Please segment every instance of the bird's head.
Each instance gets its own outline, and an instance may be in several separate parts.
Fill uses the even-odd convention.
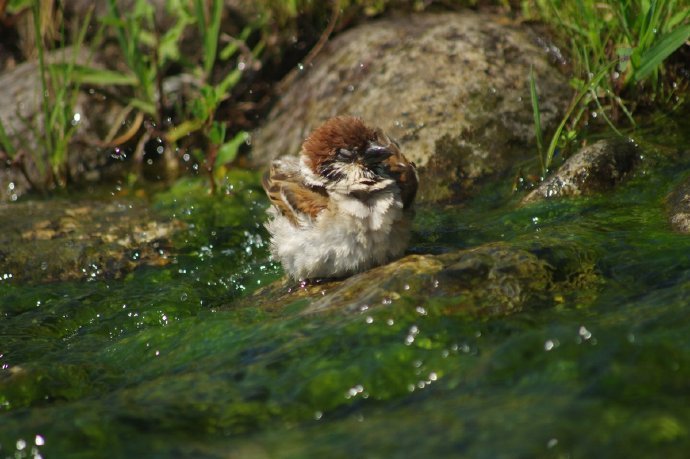
[[[307,138],[302,147],[303,161],[315,176],[319,177],[327,188],[342,191],[355,191],[374,186],[385,180],[391,180],[387,161],[393,156],[400,154],[397,145],[379,129],[373,129],[365,125],[358,117],[340,116],[329,120],[319,127]]]

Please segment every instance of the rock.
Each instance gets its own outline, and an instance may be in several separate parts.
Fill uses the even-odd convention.
[[[27,193],[32,187],[25,177],[17,167],[6,166],[4,167],[0,162],[0,202],[11,201],[16,201],[21,196]]]
[[[690,234],[690,177],[683,182],[671,193],[667,199],[667,207],[669,211],[669,220],[671,225],[674,230],[683,233]]]
[[[565,161],[561,167],[524,198],[522,203],[526,204],[549,198],[557,197],[586,195],[611,189],[625,178],[640,160],[640,150],[632,140],[615,139],[617,140],[602,140],[583,148]]]
[[[528,83],[530,67],[534,67],[539,89],[543,124],[547,130],[558,120],[570,93],[564,77],[548,64],[547,53],[535,45],[529,31],[492,15],[464,11],[460,13],[428,14],[424,13],[383,19],[351,29],[331,41],[299,78],[294,81],[271,112],[266,123],[253,135],[253,160],[263,166],[276,156],[297,153],[303,140],[309,132],[329,117],[341,114],[356,115],[379,127],[398,140],[404,153],[419,166],[423,166],[420,194],[422,200],[436,201],[459,196],[471,190],[478,179],[503,173],[513,165],[517,158],[533,155],[534,130]]]
[[[268,309],[279,308],[307,301],[302,313],[309,314],[334,310],[355,313],[397,302],[403,302],[412,308],[426,306],[438,299],[445,311],[484,315],[507,314],[525,309],[554,304],[555,298],[569,292],[580,292],[597,285],[598,278],[588,263],[574,264],[568,261],[574,256],[587,261],[589,257],[579,253],[574,255],[572,247],[557,244],[527,250],[496,243],[439,255],[410,255],[399,260],[340,281],[319,283],[301,288],[284,279],[257,292],[245,301],[253,305],[259,304]],[[567,257],[567,263],[559,258]]]
[[[0,234],[0,281],[45,282],[61,280],[117,278],[141,265],[163,265],[169,262],[168,251],[172,234],[184,224],[178,221],[162,221],[142,203],[117,199],[107,201],[55,200],[48,201],[25,201],[9,204],[0,204],[0,219],[3,223],[3,230]]]

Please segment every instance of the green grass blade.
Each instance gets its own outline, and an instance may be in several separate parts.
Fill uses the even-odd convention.
[[[668,29],[672,29],[682,22],[690,18],[690,8],[686,8],[674,14],[668,21],[665,25]]]
[[[195,118],[184,121],[167,132],[165,136],[166,141],[170,143],[174,143],[183,137],[202,128],[205,120]]]
[[[235,69],[227,75],[215,89],[218,100],[222,100],[225,96],[227,92],[237,84],[241,78],[242,73],[239,69]]]
[[[542,172],[542,176],[546,174],[543,152],[543,139],[537,91],[534,70],[532,66],[530,69],[530,77],[529,81],[531,102],[532,106],[537,147]]]
[[[596,89],[590,89],[590,93],[599,111],[598,113],[602,116],[605,121],[609,126],[618,136],[622,136],[622,133],[618,130],[610,119],[606,114],[604,107],[601,104],[599,98],[596,93]]]
[[[133,74],[126,74],[121,72],[103,69],[98,69],[83,65],[74,65],[72,69],[72,80],[77,83],[82,84],[88,84],[102,86],[110,85],[123,86],[134,86],[138,84],[138,78]],[[52,65],[59,70],[68,65],[60,62]]]
[[[245,42],[249,36],[252,29],[249,27],[245,27],[241,33],[240,36],[235,38],[223,48],[219,54],[220,60],[226,60],[235,55],[239,48],[241,42]]]
[[[199,30],[200,35],[202,38],[206,36],[207,33],[206,28],[206,23],[207,25],[206,18],[204,8],[204,4],[203,0],[195,0],[194,4],[197,23]]]
[[[217,168],[232,161],[236,158],[240,145],[245,142],[248,136],[247,132],[242,131],[237,134],[228,142],[227,142],[220,147],[215,161],[214,168]]]
[[[156,107],[153,103],[140,99],[136,98],[129,101],[132,107],[136,108],[149,115],[154,116],[158,113],[156,111]]]
[[[130,49],[128,45],[129,40],[127,38],[124,21],[121,19],[121,15],[115,0],[108,0],[108,6],[109,16],[103,20],[108,22],[114,26],[118,42],[121,50],[125,53],[125,57],[129,60],[129,53],[126,51]]]
[[[590,81],[576,96],[571,103],[567,111],[556,130],[552,138],[545,157],[545,166],[548,170],[553,159],[553,156],[562,132],[567,122],[570,118],[574,110],[579,106],[580,102],[587,93],[598,85],[601,80],[618,61],[613,61],[600,70]]]
[[[40,1],[34,0],[32,10],[33,18],[34,32],[36,39],[36,44],[38,53],[39,73],[41,84],[41,98],[43,114],[44,128],[44,133],[43,137],[46,149],[46,154],[50,155],[53,149],[50,121],[51,115],[51,109],[48,97],[47,68],[44,58],[44,47],[41,33],[40,14]],[[42,175],[44,171],[44,165],[37,155],[36,162]]]
[[[642,54],[639,67],[635,72],[634,80],[638,82],[643,80],[650,76],[667,57],[684,44],[686,40],[690,37],[690,25],[685,25],[674,30],[663,37],[652,47]]]
[[[1,119],[0,122],[0,146],[3,148],[10,158],[14,158],[16,151],[9,138],[4,127]]]
[[[210,14],[208,32],[205,38],[205,52],[204,69],[206,74],[209,76],[215,62],[220,32],[220,23],[222,14],[223,0],[213,0],[211,15]]]

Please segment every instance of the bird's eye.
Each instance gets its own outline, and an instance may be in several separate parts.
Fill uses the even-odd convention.
[[[353,160],[355,156],[355,152],[342,148],[336,152],[336,158],[338,161],[349,162]]]

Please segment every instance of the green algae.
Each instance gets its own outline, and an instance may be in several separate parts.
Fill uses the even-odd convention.
[[[637,174],[612,194],[519,206],[507,183],[486,187],[478,197],[461,205],[424,206],[419,208],[412,251],[450,257],[456,250],[495,247],[519,261],[508,264],[520,286],[533,285],[518,309],[483,314],[502,299],[472,284],[478,265],[450,264],[440,276],[417,277],[424,267],[378,281],[390,293],[378,303],[350,309],[359,296],[343,296],[339,307],[313,308],[322,294],[339,286],[319,285],[299,295],[288,284],[272,283],[282,274],[269,258],[262,224],[266,205],[256,174],[239,171],[229,177],[222,196],[208,196],[202,182],[189,179],[152,198],[156,212],[183,220],[187,227],[174,235],[172,262],[165,266],[143,266],[118,279],[27,285],[12,281],[0,281],[0,457],[31,456],[32,448],[44,457],[319,457],[323,456],[410,457],[473,457],[682,456],[689,446],[690,334],[690,237],[672,232],[664,212],[663,199],[684,176],[688,161],[660,156],[649,169]],[[449,287],[432,292],[434,281]]]

